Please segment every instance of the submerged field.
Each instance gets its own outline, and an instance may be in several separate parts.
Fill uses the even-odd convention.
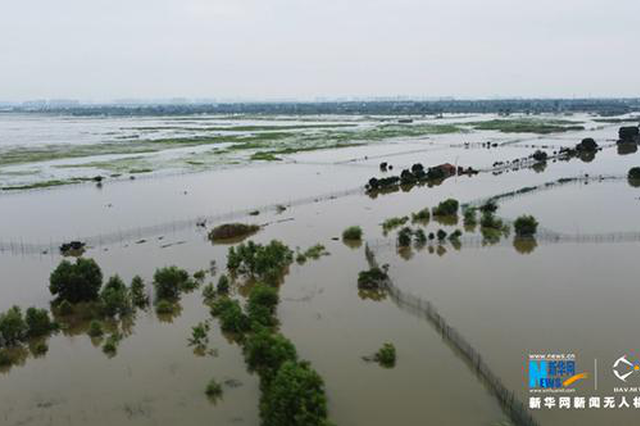
[[[619,123],[592,116],[501,117],[490,115],[412,117],[412,123],[399,123],[400,117],[278,117],[82,118],[0,115],[0,230],[0,266],[7,278],[0,287],[0,313],[15,305],[50,309],[61,326],[59,331],[12,349],[10,361],[0,366],[0,417],[2,424],[139,425],[168,424],[261,424],[264,420],[264,374],[250,369],[245,361],[247,342],[237,333],[229,332],[222,317],[212,315],[205,288],[230,275],[229,297],[245,307],[257,280],[231,274],[230,250],[250,241],[266,245],[278,239],[292,251],[292,259],[278,276],[274,331],[287,338],[324,381],[329,420],[338,425],[509,424],[513,421],[487,385],[433,323],[402,305],[389,292],[358,289],[358,273],[369,268],[364,247],[371,248],[398,288],[429,303],[472,345],[515,397],[526,404],[529,397],[524,361],[529,352],[552,351],[577,352],[585,369],[595,357],[606,367],[628,349],[640,316],[633,303],[640,295],[636,284],[640,187],[626,178],[629,168],[640,165],[637,148],[615,146]],[[82,257],[96,260],[106,279],[117,273],[127,284],[139,274],[151,304],[110,320],[80,312],[61,314],[49,289],[50,274],[61,262],[60,244],[76,240],[87,243]],[[429,166],[450,163],[480,172],[365,193],[368,179],[393,176],[417,163]],[[546,411],[531,411],[538,424],[635,424],[635,411]],[[173,265],[184,268],[200,284],[181,295],[168,311],[159,308],[157,289],[152,284],[157,269]],[[493,198],[497,203],[496,217],[509,231],[469,223],[461,208],[456,215],[435,215],[432,208],[450,197],[467,206],[481,206]],[[592,136],[603,150],[569,159],[555,159],[554,152]],[[517,239],[512,222],[523,214],[534,215],[540,223],[536,239]],[[217,225],[236,223],[256,225],[237,239],[210,238]],[[393,344],[398,358],[390,369],[370,360],[385,343]],[[616,383],[608,374],[593,393],[593,381],[582,385],[592,393],[606,397]],[[204,347],[192,344],[194,328],[204,324]],[[531,163],[524,161],[538,149],[549,154],[549,161]],[[361,240],[343,238],[344,229],[353,226],[362,228]],[[104,337],[91,336],[91,320],[103,323]],[[220,386],[221,397],[205,394],[211,378]],[[406,226],[413,232],[408,247],[400,240]],[[114,335],[115,352],[104,347]],[[104,176],[99,186],[88,178]],[[394,167],[381,172],[381,161]],[[258,333],[252,324],[245,337]]]

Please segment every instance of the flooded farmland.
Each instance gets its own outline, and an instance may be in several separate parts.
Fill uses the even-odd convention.
[[[16,306],[48,309],[58,326],[51,334],[0,350],[11,353],[0,367],[0,421],[6,425],[55,424],[82,425],[231,424],[258,425],[269,401],[263,398],[264,376],[245,363],[248,342],[225,329],[223,319],[211,314],[216,298],[248,303],[258,280],[231,273],[230,257],[251,241],[265,248],[272,240],[280,241],[294,253],[276,282],[279,300],[274,328],[294,344],[299,358],[308,361],[324,382],[329,420],[337,425],[437,424],[442,425],[517,425],[510,409],[445,331],[419,311],[408,309],[384,286],[374,291],[359,289],[359,273],[370,268],[364,251],[369,247],[396,289],[436,308],[441,318],[476,351],[511,396],[510,405],[521,407],[536,425],[634,424],[637,416],[632,388],[635,376],[622,383],[613,372],[615,362],[624,354],[635,360],[633,340],[640,317],[637,310],[640,185],[627,174],[640,164],[636,142],[618,144],[620,126],[637,124],[637,117],[620,116],[615,124],[586,114],[500,117],[496,114],[446,114],[440,117],[414,117],[410,123],[398,123],[401,117],[335,116],[80,117],[0,113],[0,270],[5,271],[0,290],[0,313]],[[59,246],[73,241],[84,245],[76,257],[96,260],[105,279],[117,274],[127,284],[140,275],[151,304],[111,318],[99,318],[77,306],[64,314],[49,289],[51,275],[63,259],[76,260]],[[587,375],[561,392],[544,394],[530,384],[530,354],[572,354],[578,371]],[[159,312],[156,270],[173,265],[198,276],[196,287],[184,291],[167,312]],[[448,164],[454,171],[440,179],[422,179],[377,190],[365,186],[371,179],[397,176],[419,163],[427,169]],[[630,409],[557,409],[543,405],[548,396],[575,398],[614,398],[617,407],[625,397]],[[213,242],[207,237],[214,228],[230,222],[260,225],[260,230],[243,241]],[[230,277],[229,295],[205,300],[205,288],[225,275]],[[383,368],[372,357],[386,343],[393,344],[397,358],[393,368]],[[536,235],[519,236],[514,222],[522,215],[533,215],[538,222]],[[433,209],[446,199],[457,199],[455,214],[436,214]],[[206,345],[190,343],[195,327],[206,322]],[[588,137],[599,146],[589,152],[566,152]],[[214,377],[223,395],[213,398],[204,391]],[[342,238],[349,226],[361,227],[362,238]],[[315,245],[323,245],[323,255],[300,256]],[[492,200],[496,209],[486,217],[480,212]],[[96,320],[105,330],[101,337],[91,332]],[[117,335],[116,350],[104,350],[111,337]],[[478,209],[476,223],[467,218],[468,209]],[[544,160],[531,159],[536,150],[547,154]],[[411,217],[428,206],[429,217]],[[391,218],[399,218],[397,226],[381,226]],[[400,233],[410,234],[410,244],[402,244]]]

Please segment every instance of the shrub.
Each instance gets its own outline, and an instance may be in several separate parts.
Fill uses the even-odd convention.
[[[27,327],[27,334],[29,338],[43,336],[48,334],[55,328],[50,318],[49,313],[46,309],[39,309],[31,307],[26,310],[25,320]]]
[[[227,258],[227,266],[230,271],[235,273],[247,275],[256,279],[271,284],[277,284],[286,270],[293,260],[293,252],[284,244],[276,240],[272,240],[268,245],[257,244],[252,241],[238,245],[236,248],[230,247]]]
[[[367,271],[363,271],[359,272],[358,281],[358,288],[361,290],[376,290],[381,289],[388,278],[387,273],[383,270],[379,268],[373,268]]]
[[[375,356],[375,360],[382,366],[386,368],[390,368],[395,366],[396,360],[396,350],[393,344],[389,343],[385,343],[381,349],[377,352]]]
[[[430,219],[431,214],[430,213],[430,209],[427,207],[417,212],[413,213],[412,214],[412,222],[428,222]]]
[[[96,300],[98,297],[103,278],[101,269],[93,259],[87,259],[79,258],[74,264],[64,259],[53,272],[50,277],[50,290],[53,295],[57,295],[59,300],[65,300],[71,303]]]
[[[320,375],[305,362],[286,361],[278,371],[273,381],[268,388],[265,393],[260,406],[261,415],[264,426],[323,426],[327,424],[327,399],[325,393],[324,383]]]
[[[45,355],[48,351],[49,348],[46,342],[42,341],[40,341],[35,343],[35,344],[31,349],[35,357],[39,357]]]
[[[88,335],[93,338],[97,338],[102,336],[104,332],[103,329],[102,325],[99,321],[95,320],[92,320],[89,326]]]
[[[271,312],[275,312],[275,308],[276,308],[279,302],[279,298],[277,290],[275,288],[262,284],[256,284],[252,289],[249,296],[248,305],[250,309],[253,306],[262,306],[266,308]]]
[[[405,224],[409,221],[409,217],[407,216],[403,216],[405,217],[395,217],[387,219],[382,223],[383,230],[385,233],[389,231]]]
[[[503,221],[495,216],[492,212],[484,211],[481,218],[480,224],[482,228],[497,230],[502,230],[504,227]]]
[[[221,385],[217,383],[216,379],[211,379],[207,385],[205,392],[208,397],[214,399],[216,399],[222,396],[222,389]]]
[[[498,209],[498,205],[496,201],[492,199],[491,199],[487,201],[479,208],[481,212],[481,213],[485,214],[486,213],[495,213]]]
[[[111,357],[116,355],[117,351],[118,344],[120,339],[118,335],[113,335],[109,336],[106,341],[102,348],[104,353]]]
[[[112,317],[118,315],[126,315],[132,311],[131,301],[128,290],[121,278],[117,275],[110,278],[100,294],[100,300],[102,304],[102,308],[105,315]]]
[[[462,231],[458,229],[457,229],[449,235],[449,237],[450,241],[455,242],[459,242],[460,238],[462,235]]]
[[[210,303],[216,298],[217,294],[216,288],[215,287],[213,283],[210,283],[204,287],[202,293],[203,298],[205,299],[205,303]]]
[[[464,210],[464,225],[468,227],[473,227],[477,225],[477,210],[475,207],[471,207]]]
[[[209,339],[208,338],[209,324],[206,322],[201,322],[192,328],[192,335],[189,339],[189,345],[196,346],[203,346],[207,344]]]
[[[164,299],[157,301],[156,308],[156,312],[159,314],[172,314],[174,311],[174,304],[168,300]]]
[[[70,302],[66,300],[62,300],[62,302],[60,302],[58,306],[58,310],[59,314],[63,316],[67,316],[73,313],[73,306]]]
[[[537,150],[532,156],[533,159],[538,162],[543,162],[547,160],[548,156],[549,155],[545,152],[540,150]]]
[[[413,230],[409,227],[405,227],[398,232],[397,243],[399,247],[409,247],[411,244],[413,234]]]
[[[175,266],[160,268],[154,274],[154,286],[157,299],[162,300],[160,299],[174,300],[178,299],[182,288],[187,287],[190,280],[190,277],[188,272]]]
[[[447,236],[447,232],[441,229],[439,229],[436,234],[437,238],[439,241],[443,241],[445,240]]]
[[[212,242],[237,239],[242,239],[254,234],[260,230],[259,225],[252,225],[237,223],[233,223],[229,224],[224,224],[217,227],[210,231],[208,237]]]
[[[219,317],[221,329],[226,332],[235,333],[243,333],[249,330],[250,326],[249,318],[245,315],[238,301],[225,297],[215,301],[210,313],[214,316]]]
[[[275,376],[275,374],[285,361],[297,361],[297,352],[295,347],[290,340],[278,333],[274,333],[266,329],[259,329],[247,339],[244,350],[245,360],[252,371],[258,372],[265,383],[269,383]]]
[[[316,260],[323,256],[327,256],[331,254],[326,250],[326,249],[324,245],[320,244],[317,244],[307,249],[303,254],[304,257]]]
[[[0,315],[0,347],[5,346],[13,346],[17,345],[26,339],[28,330],[27,325],[23,317],[21,309],[17,306],[14,306]]]
[[[535,235],[537,231],[538,223],[536,219],[532,216],[528,215],[525,215],[518,217],[514,223],[515,232],[518,237],[531,237]]]
[[[426,244],[427,240],[427,236],[425,232],[421,229],[419,229],[415,231],[414,235],[415,243],[420,246],[422,246]]]
[[[201,282],[205,279],[206,275],[206,271],[202,270],[197,270],[193,275],[193,277],[196,281]]]
[[[343,232],[342,236],[343,240],[352,241],[360,241],[362,238],[363,233],[361,228],[358,226],[352,226],[350,227],[345,229]]]
[[[220,294],[228,294],[230,289],[230,281],[227,275],[223,274],[222,274],[219,279],[217,285],[217,292]]]
[[[454,199],[448,199],[438,204],[439,205],[433,208],[433,216],[449,216],[456,215],[458,211],[459,207],[459,202]]]
[[[143,307],[149,304],[149,299],[145,291],[145,285],[143,279],[139,276],[136,275],[132,280],[130,288],[130,293],[132,302],[135,306],[139,307]]]
[[[628,173],[628,178],[631,179],[640,179],[640,167],[634,167],[630,169]]]

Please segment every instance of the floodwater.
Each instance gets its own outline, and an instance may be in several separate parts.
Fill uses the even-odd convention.
[[[433,304],[444,318],[477,350],[499,378],[526,406],[529,396],[525,358],[531,353],[576,353],[579,369],[590,372],[590,378],[575,388],[582,395],[609,396],[619,384],[611,373],[612,362],[625,353],[633,354],[639,315],[634,302],[639,299],[636,225],[640,212],[640,190],[625,179],[629,167],[640,165],[640,157],[608,145],[593,158],[549,162],[547,166],[451,178],[434,187],[425,186],[369,197],[360,189],[371,176],[380,176],[379,161],[393,163],[395,173],[417,161],[429,166],[446,162],[483,169],[497,162],[526,157],[538,147],[551,152],[558,146],[571,146],[589,135],[605,146],[616,138],[617,127],[588,123],[588,131],[543,136],[486,132],[440,135],[347,148],[291,154],[284,163],[246,164],[201,173],[168,175],[105,183],[100,189],[93,184],[0,194],[0,268],[5,274],[0,289],[0,311],[13,305],[49,307],[48,276],[61,259],[56,245],[75,238],[93,242],[84,256],[96,259],[106,276],[118,274],[128,282],[137,273],[149,283],[156,268],[175,264],[192,272],[212,269],[205,280],[214,282],[225,269],[228,246],[211,244],[195,222],[206,218],[208,229],[224,221],[240,221],[267,225],[252,239],[264,243],[277,238],[293,248],[323,244],[331,255],[291,266],[280,291],[278,314],[283,332],[326,381],[331,421],[339,425],[506,424],[510,421],[491,392],[429,322],[402,309],[389,296],[376,300],[357,292],[357,273],[367,268],[363,247],[347,247],[338,238],[345,227],[357,224],[398,287]],[[211,320],[209,353],[198,354],[187,344],[193,325],[211,318],[198,290],[181,298],[181,311],[170,319],[143,310],[122,326],[124,337],[112,359],[87,334],[86,324],[48,338],[49,352],[39,358],[25,352],[24,363],[0,370],[0,423],[10,425],[68,424],[72,425],[259,424],[259,389],[257,377],[247,372],[240,347],[220,331],[216,320]],[[379,223],[392,216],[403,216],[451,197],[468,203],[531,186],[587,175],[590,179],[559,185],[502,200],[497,214],[511,221],[521,214],[535,214],[545,232],[534,245],[514,243],[512,235],[493,245],[481,244],[478,233],[465,233],[459,248],[449,243],[404,251],[395,249],[395,230],[385,236]],[[532,415],[543,425],[637,424],[637,413],[632,410],[531,410]],[[395,369],[384,369],[361,358],[375,352],[385,342],[393,342],[399,355]],[[602,242],[552,239],[550,233],[574,236],[625,234]],[[214,404],[203,392],[211,377],[223,383],[224,396]],[[457,226],[430,221],[424,231],[463,229],[461,219]],[[487,140],[506,145],[488,149],[473,145]],[[594,384],[596,358],[600,367],[598,390]],[[315,117],[317,123],[348,119]],[[247,216],[247,210],[259,208],[259,216]],[[42,118],[28,118],[37,129]],[[280,213],[275,209],[277,203],[288,207]],[[74,118],[79,133],[83,119]]]

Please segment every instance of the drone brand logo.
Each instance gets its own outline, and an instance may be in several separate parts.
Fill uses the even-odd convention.
[[[577,373],[575,355],[571,354],[544,354],[542,355],[530,355],[528,364],[529,380],[529,388],[533,391],[569,391],[574,384],[588,377],[586,373]]]
[[[640,362],[637,361],[633,362],[628,359],[626,354],[616,360],[613,365],[613,372],[616,377],[623,382],[627,383],[627,378],[635,374],[640,373]]]

